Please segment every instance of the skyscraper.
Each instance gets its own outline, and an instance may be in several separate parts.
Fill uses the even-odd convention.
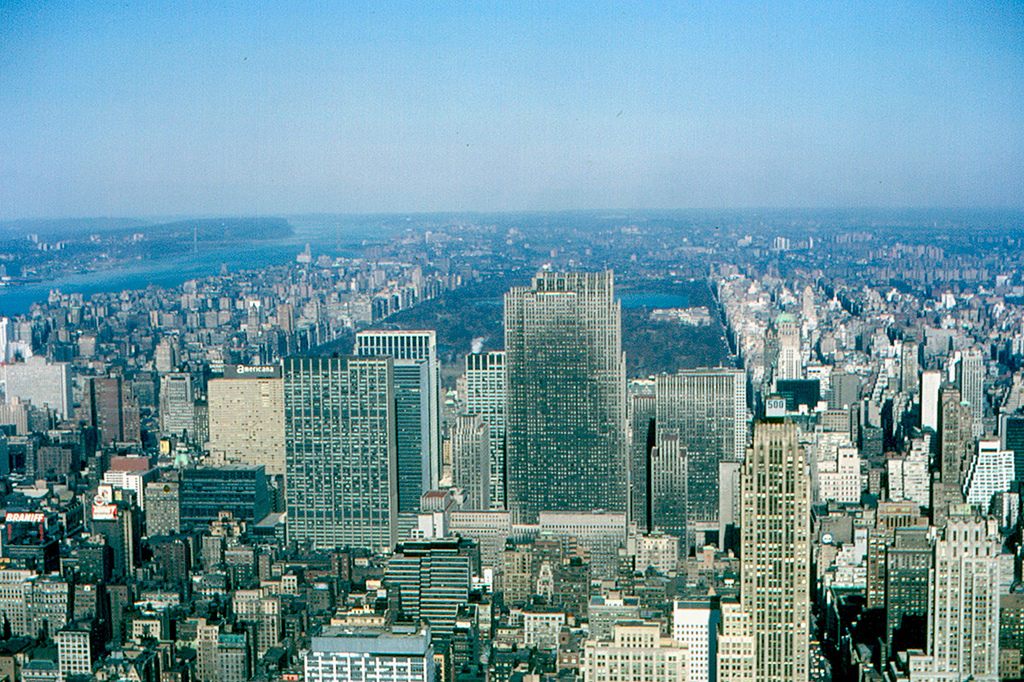
[[[957,368],[958,384],[962,400],[970,407],[971,421],[970,433],[973,437],[978,438],[984,434],[984,387],[985,365],[983,354],[979,348],[971,348],[964,351]]]
[[[160,383],[160,428],[163,435],[192,438],[195,434],[194,411],[194,403],[195,399],[191,375],[187,373],[170,373],[163,376]]]
[[[761,682],[798,682],[808,680],[810,601],[810,487],[805,451],[799,444],[797,427],[792,422],[759,422],[754,429],[752,448],[748,449],[742,472],[741,568],[741,614],[723,609],[723,619],[736,621],[722,626],[731,636],[720,643],[720,653],[727,665],[720,666],[720,680],[751,679],[739,676],[735,671],[752,670],[754,680]],[[743,634],[736,636],[737,621]]]
[[[209,412],[209,450],[215,464],[240,464],[263,465],[268,476],[283,475],[285,470],[284,419],[284,399],[281,372],[279,365],[262,366],[226,365],[223,377],[210,380],[207,389]]]
[[[455,420],[451,433],[452,467],[452,485],[462,489],[464,496],[463,509],[469,510],[484,511],[490,509],[490,448],[489,427],[479,415],[461,415]]]
[[[473,415],[479,415],[489,427],[490,475],[490,504],[493,509],[504,509],[506,502],[505,488],[506,468],[505,464],[506,402],[505,351],[489,351],[478,353],[471,353],[466,355],[466,413]]]
[[[697,544],[704,544],[703,533],[718,531],[719,491],[719,464],[724,461],[741,462],[746,445],[746,378],[743,370],[720,368],[687,370],[670,375],[660,375],[656,381],[656,440],[661,451],[662,438],[678,438],[678,447],[686,456],[686,490],[677,492],[685,501],[687,538],[691,544],[698,533],[702,534]]]
[[[978,518],[952,513],[935,546],[929,575],[928,598],[928,649],[926,655],[910,657],[911,679],[929,682],[957,682],[961,680],[994,681],[999,679],[999,556],[1001,541],[995,519]]]
[[[655,444],[655,395],[646,393],[640,393],[629,396],[629,429],[628,434],[630,469],[630,500],[631,518],[642,529],[646,531],[653,530],[653,520],[649,518],[648,492],[649,480],[649,467],[651,451]]]
[[[919,365],[918,361],[919,351],[919,347],[917,343],[908,339],[903,341],[901,346],[900,363],[900,387],[901,391],[909,395],[914,396],[918,394],[919,390]]]
[[[625,429],[625,363],[621,348],[621,309],[614,297],[613,273],[608,271],[597,273],[539,273],[528,287],[515,287],[505,295],[505,335],[508,403],[507,422],[508,506],[518,522],[535,522],[541,510],[588,511],[598,509],[626,512],[628,505],[628,480]]]
[[[317,547],[328,548],[349,545],[385,550],[391,548],[396,540],[397,490],[393,381],[393,362],[390,358],[316,357],[290,357],[284,363],[287,528],[289,540],[312,541]]]
[[[938,431],[939,392],[942,381],[942,372],[938,370],[927,370],[921,373],[920,387],[921,393],[921,428]]]
[[[939,461],[941,472],[939,480],[934,483],[932,498],[933,524],[941,526],[950,507],[963,501],[963,485],[968,467],[973,455],[974,445],[971,433],[971,415],[968,407],[962,403],[959,390],[949,384],[940,388],[940,395],[938,420],[939,432]]]
[[[394,361],[393,365],[396,431],[396,447],[398,463],[398,495],[399,513],[415,513],[419,511],[419,500],[423,493],[437,487],[440,477],[440,423],[439,370],[435,332],[431,330],[415,331],[372,330],[357,332],[354,354],[360,357],[391,357]]]
[[[422,619],[429,623],[432,637],[449,636],[453,630],[460,605],[468,601],[472,574],[479,560],[474,543],[469,539],[450,538],[406,542],[397,546],[393,554],[388,560],[385,571],[385,583],[389,591],[397,591],[397,602],[403,616],[416,622]]]
[[[799,321],[792,315],[788,313],[783,313],[775,320],[775,325],[778,347],[778,356],[774,376],[775,380],[784,379],[803,379],[803,372],[801,352],[801,330]]]

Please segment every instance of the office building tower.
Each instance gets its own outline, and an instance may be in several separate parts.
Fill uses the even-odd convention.
[[[2,384],[4,400],[9,401],[15,397],[24,402],[30,402],[36,407],[41,408],[48,407],[61,418],[72,417],[72,384],[69,364],[61,362],[52,363],[42,356],[32,356],[21,362],[0,365],[0,380]]]
[[[108,377],[89,377],[85,385],[83,406],[90,425],[97,429],[100,444],[104,446],[117,442],[138,441],[140,436],[137,428],[129,429],[125,419],[126,408],[130,400],[130,391],[119,375]]]
[[[422,620],[429,624],[432,638],[447,637],[452,634],[460,606],[468,602],[472,576],[478,565],[478,554],[474,543],[469,539],[449,538],[405,542],[398,545],[386,564],[384,580],[388,590],[397,592],[397,603],[403,618],[415,622]]]
[[[959,390],[949,384],[940,389],[938,458],[940,469],[940,478],[933,482],[932,501],[933,523],[941,526],[950,507],[963,502],[963,487],[966,473],[974,451],[974,440],[971,433],[971,416],[968,406],[962,403]]]
[[[228,465],[221,467],[203,467],[184,469],[181,473],[179,493],[180,499],[180,522],[183,527],[202,528],[219,519],[222,513],[229,512],[234,520],[252,525],[262,520],[271,511],[271,496],[264,466]]]
[[[284,393],[280,367],[276,365],[225,365],[223,377],[209,380],[207,392],[209,432],[208,448],[214,465],[230,464],[263,465],[268,476],[278,476],[285,474],[284,415]]]
[[[678,600],[674,602],[672,633],[673,639],[687,647],[687,682],[715,682],[717,678],[717,635],[720,623],[721,611],[717,598],[709,598]]]
[[[605,639],[590,638],[585,642],[581,670],[584,682],[686,682],[688,653],[686,645],[661,635],[659,624],[655,622],[637,621],[624,621],[613,624],[611,638]]]
[[[94,624],[90,621],[71,622],[53,636],[57,646],[58,663],[62,677],[66,680],[74,676],[90,677],[93,673],[93,663],[98,654],[96,643],[102,645],[102,641],[97,642]]]
[[[505,490],[506,468],[505,462],[506,404],[505,351],[489,351],[488,352],[470,353],[466,355],[466,413],[480,416],[489,428],[490,468],[490,502],[492,509],[504,509],[506,503]]]
[[[165,374],[173,371],[177,368],[178,360],[177,346],[176,341],[168,337],[163,337],[157,345],[154,351],[154,365],[156,370],[161,374]]]
[[[839,371],[834,371],[830,378],[830,384],[829,405],[830,409],[848,409],[860,402],[861,380],[857,375]]]
[[[261,659],[270,649],[279,645],[281,641],[282,625],[282,607],[280,595],[272,594],[266,589],[238,589],[232,596],[232,610],[240,622],[245,623],[250,634],[256,661]]]
[[[657,435],[656,444],[652,449],[648,462],[650,485],[648,497],[650,508],[648,513],[653,530],[670,534],[682,540],[685,546],[689,547],[688,536],[688,488],[689,478],[688,453],[683,442],[674,430],[660,429]]]
[[[909,663],[912,682],[957,682],[967,680],[996,682],[999,678],[999,557],[1001,540],[995,519],[962,515],[953,512],[934,545],[929,576],[928,600],[927,653],[911,654]]]
[[[594,273],[538,273],[529,287],[514,287],[505,296],[505,341],[507,372],[507,430],[508,504],[517,522],[534,523],[542,510],[587,511],[599,509],[627,513],[629,480],[626,444],[625,363],[621,348],[621,309],[615,298],[612,272]]]
[[[971,348],[964,351],[957,366],[957,376],[961,399],[969,407],[970,415],[970,433],[975,438],[980,438],[984,433],[984,427],[983,420],[985,411],[984,396],[984,381],[986,370],[984,357],[980,348]]]
[[[216,657],[216,682],[246,682],[251,679],[251,660],[247,633],[221,633],[217,636]]]
[[[923,649],[926,645],[929,571],[932,554],[932,549],[927,526],[896,528],[885,550],[885,575],[884,606],[886,618],[886,633],[883,656],[885,662],[896,652],[914,649]]]
[[[430,628],[407,625],[396,625],[389,627],[326,627],[319,636],[314,636],[303,662],[305,682],[349,682],[354,680],[380,682],[435,682],[437,675],[431,642]]]
[[[393,369],[398,477],[398,509],[400,513],[417,513],[419,501],[423,493],[437,487],[440,479],[441,454],[439,366],[437,356],[436,335],[434,331],[374,331],[361,331],[356,334],[355,355],[361,357],[389,357],[393,359]]]
[[[651,484],[649,464],[652,450],[655,446],[655,427],[656,405],[654,392],[629,395],[628,410],[628,445],[630,468],[630,519],[645,531],[653,531],[653,519],[649,518],[648,490]]]
[[[396,458],[392,359],[372,357],[288,357],[284,363],[287,528],[290,541],[314,543],[317,547],[330,548],[348,545],[390,551],[397,535],[397,462]]]
[[[190,439],[195,437],[194,410],[195,399],[191,375],[187,373],[170,373],[160,378],[160,427],[162,435]]]
[[[180,494],[179,481],[153,481],[146,483],[143,495],[145,503],[145,523],[147,536],[168,535],[179,532],[181,528],[180,511]]]
[[[909,340],[903,340],[900,352],[900,390],[904,393],[910,396],[918,396],[919,392],[919,365],[918,361],[919,351],[919,347],[916,342]]]
[[[1001,448],[999,439],[982,439],[977,442],[975,453],[965,475],[963,492],[967,503],[976,506],[983,513],[988,513],[993,496],[998,493],[1010,491],[1014,476],[1014,452]]]
[[[920,399],[921,405],[921,430],[929,429],[938,433],[939,394],[942,383],[942,372],[938,370],[927,370],[921,373],[920,387],[921,395]]]
[[[1019,679],[1024,677],[1024,594],[1018,593],[1004,594],[1000,598],[1000,673],[1003,679]]]
[[[684,524],[674,524],[675,530],[663,527],[666,532],[685,531],[682,537],[692,544],[702,545],[709,540],[708,534],[717,535],[719,523],[719,466],[721,462],[741,462],[747,443],[746,377],[741,369],[711,369],[685,370],[675,374],[659,376],[656,381],[656,443],[661,454],[666,448],[678,451],[676,458],[685,458],[685,469],[681,482],[686,485],[674,491],[674,496],[686,504]],[[678,440],[677,444],[671,446],[663,439]],[[663,496],[673,497],[672,493],[663,490]],[[670,458],[663,463],[667,465],[677,460]],[[652,475],[652,483],[659,477]]]
[[[1002,416],[1000,420],[1000,439],[1002,448],[1014,452],[1014,476],[1016,481],[1024,481],[1024,414],[1008,414]]]
[[[490,509],[490,485],[491,457],[489,427],[478,414],[458,416],[452,427],[451,437],[452,469],[452,485],[463,490],[463,502],[462,509],[469,510],[484,511]]]
[[[801,352],[801,330],[799,320],[789,313],[782,313],[775,321],[775,331],[778,348],[778,354],[774,376],[774,380],[803,379],[803,368]]]
[[[141,545],[142,523],[138,508],[134,501],[134,496],[131,492],[114,488],[108,484],[103,484],[98,487],[97,493],[93,501],[91,515],[91,529],[93,533],[103,536],[112,553],[112,573],[115,578],[127,576],[141,563]]]
[[[755,424],[752,447],[748,449],[742,472],[741,565],[741,613],[723,608],[723,631],[730,635],[719,643],[719,655],[724,657],[725,665],[720,665],[720,680],[753,679],[762,682],[798,682],[808,680],[810,602],[810,487],[805,451],[799,444],[797,426],[792,422],[772,421]]]

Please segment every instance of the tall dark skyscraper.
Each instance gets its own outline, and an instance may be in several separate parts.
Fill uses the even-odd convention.
[[[567,273],[541,272],[528,287],[515,287],[505,295],[505,337],[507,376],[507,418],[508,505],[516,520],[534,523],[542,510],[586,511],[600,509],[626,513],[628,505],[628,469],[626,445],[625,361],[621,348],[621,309],[614,297],[613,276],[610,271],[597,273]]]
[[[395,416],[393,388],[393,361],[389,358],[364,357],[290,357],[284,361],[287,528],[290,541],[312,541],[316,547],[331,548],[348,545],[387,550],[395,544],[397,529],[397,460],[395,442]]]
[[[665,525],[665,531],[679,535],[691,544],[703,545],[709,532],[717,533],[719,525],[719,463],[724,462],[741,462],[747,442],[746,378],[743,370],[724,368],[687,370],[659,376],[656,381],[656,441],[660,450],[676,448],[685,456],[685,489],[667,493],[683,499],[685,512],[682,522]],[[669,438],[678,443],[665,449],[661,443]]]

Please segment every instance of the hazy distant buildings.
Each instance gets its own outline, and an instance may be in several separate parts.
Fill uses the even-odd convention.
[[[398,504],[400,513],[414,513],[419,511],[419,500],[423,493],[437,487],[440,475],[440,394],[436,336],[434,331],[373,331],[361,331],[356,334],[355,355],[362,357],[389,357],[393,359],[393,371],[398,472]]]
[[[60,417],[70,417],[72,413],[72,389],[69,363],[51,363],[41,356],[33,356],[21,362],[0,365],[0,381],[3,385],[3,394],[6,401],[16,396],[23,402],[30,401],[35,407],[42,408],[46,405]]]
[[[276,476],[285,474],[284,413],[284,392],[280,365],[261,366],[227,365],[222,378],[211,379],[208,383],[207,396],[209,415],[209,451],[215,464],[240,464],[263,465],[268,475]]]
[[[466,355],[466,413],[473,415],[479,415],[489,428],[490,474],[490,504],[493,509],[504,509],[506,502],[505,484],[506,474],[506,398],[505,351],[489,351],[488,352],[470,353]]]
[[[508,505],[518,522],[535,522],[541,510],[606,510],[626,512],[628,505],[628,481],[625,430],[625,365],[621,347],[620,304],[615,300],[613,273],[565,273],[543,272],[534,277],[531,287],[515,287],[505,295],[505,336],[508,402],[507,425]]]
[[[389,358],[363,357],[289,357],[284,362],[287,527],[289,539],[296,542],[312,541],[316,547],[331,548],[348,545],[387,550],[395,543],[397,530],[397,464],[394,433],[393,361]]]

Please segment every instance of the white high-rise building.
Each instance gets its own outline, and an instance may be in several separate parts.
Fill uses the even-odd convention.
[[[719,606],[710,599],[675,601],[673,611],[673,639],[687,647],[688,651],[687,682],[715,682],[717,678],[717,636],[721,615]]]
[[[935,545],[928,587],[928,652],[912,653],[909,660],[910,682],[961,682],[968,679],[977,682],[996,682],[999,678],[999,612],[1000,604],[999,571],[1001,540],[995,519],[960,515],[953,512]]]
[[[505,477],[506,473],[505,452],[505,414],[506,406],[505,351],[488,351],[490,352],[471,353],[466,355],[466,413],[480,416],[489,427],[490,471],[490,504],[493,509],[505,509]]]
[[[49,363],[44,356],[33,356],[21,362],[0,365],[0,381],[3,385],[3,394],[6,402],[15,396],[23,402],[31,401],[32,405],[40,408],[47,406],[61,417],[70,417],[72,413],[72,387],[69,363]]]
[[[59,668],[63,679],[67,679],[72,676],[91,676],[93,672],[92,665],[93,658],[91,624],[79,623],[70,623],[57,633],[54,638],[57,644]]]
[[[927,370],[921,373],[921,428],[938,432],[939,391],[943,378],[943,373],[938,370]]]
[[[313,637],[309,651],[304,654],[304,679],[308,682],[434,682],[436,674],[429,629],[410,626],[394,626],[388,629],[367,627],[333,627],[324,628],[322,635]]]
[[[993,496],[997,493],[1009,491],[1014,478],[1014,451],[1001,448],[999,438],[978,440],[975,455],[967,472],[964,484],[964,492],[967,503],[980,507],[982,513],[987,513]]]

